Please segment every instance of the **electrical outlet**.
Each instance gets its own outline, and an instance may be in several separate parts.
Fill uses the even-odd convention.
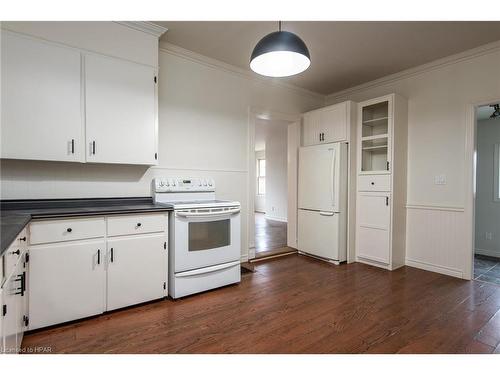
[[[446,175],[442,174],[440,175],[436,175],[434,178],[434,184],[437,185],[446,185]]]
[[[490,232],[486,232],[485,234],[486,240],[492,240],[492,233]]]

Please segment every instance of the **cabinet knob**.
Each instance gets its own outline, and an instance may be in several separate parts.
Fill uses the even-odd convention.
[[[72,228],[67,228],[67,232],[70,233],[72,232]]]
[[[139,223],[137,223],[137,227],[140,227],[142,225],[139,221]]]
[[[22,241],[26,241],[28,239],[25,237],[23,237],[18,240]]]
[[[20,255],[20,251],[18,248],[16,251],[12,251],[12,254],[19,255]]]
[[[371,185],[375,185],[375,182],[371,182]]]

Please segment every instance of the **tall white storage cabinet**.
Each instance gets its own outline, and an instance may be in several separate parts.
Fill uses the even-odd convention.
[[[357,170],[358,174],[356,208],[356,257],[357,261],[392,270],[403,266],[405,262],[406,218],[407,144],[407,100],[398,95],[392,94],[366,101],[358,104],[358,117],[357,135],[358,139],[357,160]]]

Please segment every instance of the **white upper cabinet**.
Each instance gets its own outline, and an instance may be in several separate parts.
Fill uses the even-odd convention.
[[[16,159],[152,165],[157,164],[157,106],[156,67],[107,56],[2,30],[1,43],[1,158]]]
[[[1,158],[71,161],[82,161],[84,157],[82,136],[83,132],[81,93],[81,56],[78,50],[58,46],[8,32],[2,30],[1,45]]]
[[[86,162],[107,163],[140,164],[156,164],[157,154],[155,103],[155,68],[118,59],[88,54],[85,58],[85,94],[86,116]]]
[[[303,114],[303,146],[308,146],[317,144],[338,142],[345,141],[349,141],[352,102],[346,101],[341,103],[316,110]]]

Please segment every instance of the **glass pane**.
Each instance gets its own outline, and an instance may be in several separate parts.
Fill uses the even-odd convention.
[[[261,195],[265,195],[265,177],[259,177],[258,182],[258,194]]]
[[[362,137],[374,136],[375,135],[388,134],[388,103],[387,101],[364,107],[362,114]]]
[[[230,244],[230,219],[224,219],[226,220],[203,222],[189,222],[189,243],[188,251],[197,251],[217,248],[231,245]]]
[[[370,140],[366,140],[362,142],[362,171],[385,171],[388,167],[387,163],[388,159],[388,147],[387,145],[388,137]]]
[[[266,160],[264,159],[259,159],[259,176],[261,177],[265,177],[266,173]]]

